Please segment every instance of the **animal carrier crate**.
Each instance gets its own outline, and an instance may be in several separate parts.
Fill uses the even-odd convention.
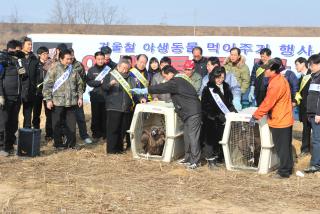
[[[129,131],[131,142],[131,149],[134,158],[139,159],[157,160],[166,162],[170,162],[184,156],[183,126],[183,123],[175,112],[173,104],[160,101],[158,101],[145,104],[137,104]]]
[[[250,126],[249,123],[250,119],[256,108],[252,107],[244,110],[238,113],[226,113],[226,122],[222,140],[219,142],[222,144],[226,167],[229,170],[254,170],[261,174],[266,174],[278,166],[279,160],[276,154],[273,143],[271,133],[268,126],[266,117],[264,117],[258,121],[254,127]]]

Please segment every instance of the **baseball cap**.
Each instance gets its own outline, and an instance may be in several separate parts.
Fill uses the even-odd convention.
[[[194,69],[194,61],[192,60],[186,60],[183,67],[185,69]]]
[[[282,62],[280,58],[272,58],[274,59],[270,59],[266,64],[262,65],[261,64],[261,68],[265,69],[265,70],[273,68],[275,68],[271,70],[279,70],[282,66],[283,68],[283,66]]]

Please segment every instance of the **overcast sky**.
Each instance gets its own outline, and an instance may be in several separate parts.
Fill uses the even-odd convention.
[[[146,0],[109,0],[110,4],[118,7],[120,12],[124,12],[126,18],[126,24],[149,25],[157,25],[161,23],[169,25],[176,25],[191,26],[195,25],[208,26],[315,26],[320,27],[320,1],[316,0],[300,1],[296,0],[284,1],[279,0],[257,1],[226,0],[222,1],[210,0],[162,0],[158,1]],[[55,0],[0,0],[1,6],[0,21],[10,21],[10,17],[17,9],[20,21],[30,23],[44,23],[49,22],[52,10]]]

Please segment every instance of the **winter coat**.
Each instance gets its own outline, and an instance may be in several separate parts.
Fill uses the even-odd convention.
[[[93,102],[105,102],[105,93],[103,89],[102,90],[102,85],[101,81],[96,81],[95,78],[101,73],[105,66],[106,65],[101,66],[95,65],[88,70],[86,80],[88,85],[93,88],[91,92],[90,90],[90,101]]]
[[[21,97],[24,102],[31,102],[34,98],[36,94],[37,90],[37,73],[39,73],[38,69],[39,69],[37,56],[36,57],[32,52],[26,55],[25,54],[25,59],[23,59],[23,65],[26,71],[25,79],[24,77],[22,80],[22,86]]]
[[[224,63],[224,67],[225,67],[227,73],[230,72],[234,74],[239,84],[240,84],[241,92],[243,94],[246,92],[249,87],[250,83],[250,72],[248,67],[245,63],[246,61],[245,57],[241,55],[240,58],[240,59],[237,64],[234,65],[231,61],[229,57],[227,57]]]
[[[116,80],[114,76],[111,73],[107,74],[103,81],[102,88],[104,90],[105,96],[105,106],[107,111],[110,111],[129,112],[132,110],[133,106],[133,102],[125,90],[118,82],[114,85],[110,85],[111,80]],[[127,74],[122,74],[119,72],[126,81],[131,86],[129,87],[134,88],[136,85],[134,78],[131,75]],[[136,96],[136,100],[140,100],[141,96]],[[118,72],[115,68],[114,71]]]
[[[175,110],[180,118],[184,121],[190,117],[194,115],[201,114],[201,104],[196,91],[192,84],[191,84],[186,80],[180,77],[174,77],[167,82],[152,86],[149,87],[148,90],[150,94],[165,94],[170,93],[173,104],[174,104]]]
[[[194,68],[196,73],[200,74],[202,78],[208,73],[207,69],[206,65],[207,67],[207,58],[203,57],[199,60],[197,60],[193,59],[195,66]]]
[[[307,115],[312,117],[316,115],[319,116],[320,116],[320,71],[311,74],[311,80],[308,92],[307,101]]]
[[[52,100],[55,106],[59,106],[68,107],[77,105],[79,99],[83,99],[83,82],[78,72],[73,69],[67,80],[53,93],[53,88],[55,83],[63,74],[66,71],[67,67],[59,62],[51,66],[45,78],[43,88],[43,96],[46,101]]]
[[[21,94],[21,81],[22,77],[19,76],[18,71],[18,63],[17,58],[10,54],[11,53],[4,52],[0,52],[0,63],[2,67],[0,71],[0,96],[4,96],[6,98],[4,99],[14,100],[14,101],[18,100]]]
[[[220,89],[216,84],[212,82],[208,82],[207,86],[204,89],[202,93],[201,100],[201,105],[203,117],[209,119],[214,120],[218,120],[223,123],[225,122],[225,116],[224,114],[217,104],[212,95],[210,91],[211,90],[213,89],[213,92],[219,95],[219,96],[231,113],[232,112],[237,112],[235,108],[232,103],[233,97],[232,93],[229,86],[226,82],[223,82],[223,94]]]
[[[292,126],[294,121],[293,116],[293,109],[292,104],[289,84],[285,77],[279,74],[269,79],[269,84],[267,90],[266,97],[258,108],[255,112],[253,116],[257,119],[261,119],[263,116],[268,114],[268,123],[270,127],[277,128],[286,128]]]
[[[156,73],[153,77],[151,82],[151,86],[158,85],[158,84],[166,82],[166,81],[162,75],[160,74],[162,73]],[[157,98],[160,101],[171,102],[171,100],[172,102],[171,97],[169,93],[167,94],[153,94],[151,95],[153,99]]]

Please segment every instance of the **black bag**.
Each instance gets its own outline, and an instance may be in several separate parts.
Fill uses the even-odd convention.
[[[40,154],[40,146],[41,134],[41,130],[39,129],[21,128],[23,129],[19,129],[18,133],[19,133],[18,141],[17,154],[19,156],[27,156],[32,157],[39,156]]]

